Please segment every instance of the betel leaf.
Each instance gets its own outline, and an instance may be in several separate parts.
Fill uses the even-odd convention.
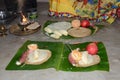
[[[84,68],[76,67],[72,66],[68,60],[68,56],[71,51],[67,45],[67,44],[63,43],[64,42],[45,42],[33,41],[29,41],[29,40],[25,42],[21,48],[20,47],[16,54],[12,59],[8,65],[7,64],[6,70],[37,70],[42,69],[55,68],[57,70],[67,71],[78,72],[89,71],[100,70],[105,71],[109,71],[109,64],[106,50],[104,44],[102,42],[98,42],[98,49],[99,47],[98,55],[100,56],[101,60],[101,62],[99,64],[92,66]],[[47,49],[51,51],[52,53],[52,55],[49,60],[42,64],[38,65],[27,65],[27,64],[23,66],[18,66],[16,65],[16,61],[18,61],[23,53],[27,50],[27,45],[32,44],[34,43],[38,45],[40,49]],[[72,49],[80,48],[81,52],[83,50],[84,52],[86,45],[87,47],[87,43],[88,44],[91,42],[86,42],[84,43],[72,44],[68,44],[71,47],[71,49]]]
[[[53,23],[59,22],[57,21],[53,21],[49,20],[45,22],[42,29],[43,33],[46,34],[46,30],[45,32],[44,28]],[[71,35],[65,36],[63,35],[59,38],[62,39],[74,39],[76,37],[69,36]],[[92,32],[91,35],[96,33],[97,32],[96,29],[91,26],[89,28],[91,31]],[[95,24],[95,25],[98,29],[102,29],[104,26],[105,25],[99,24]],[[47,33],[48,37],[49,36],[52,35]],[[68,22],[70,22],[69,20]]]

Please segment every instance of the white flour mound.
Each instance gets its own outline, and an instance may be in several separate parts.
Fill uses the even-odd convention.
[[[58,22],[48,25],[47,27],[54,31],[55,31],[58,30],[56,31],[62,30],[66,30],[66,31],[73,26],[70,24],[72,23],[68,22],[62,21],[64,22]]]
[[[72,27],[72,26],[70,22],[61,21],[63,22],[59,22],[53,23],[44,28],[44,29],[47,33],[45,34],[49,33],[53,33],[51,35],[47,34],[51,37],[57,39],[59,39],[62,35],[67,36],[68,34],[67,30]]]

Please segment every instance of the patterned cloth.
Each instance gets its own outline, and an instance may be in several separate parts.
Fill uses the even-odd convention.
[[[64,17],[62,16],[69,17],[74,17],[87,18],[91,20],[101,21],[106,20],[111,23],[112,22],[113,22],[116,17],[116,10],[119,6],[120,8],[120,0],[50,0],[49,3],[50,3],[49,12],[50,15],[53,16]]]

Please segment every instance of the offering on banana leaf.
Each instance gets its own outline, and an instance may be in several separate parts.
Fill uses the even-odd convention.
[[[96,43],[90,43],[89,45],[88,43],[86,50],[84,51],[80,51],[78,47],[77,49],[71,51],[71,53],[70,53],[68,58],[71,64],[76,67],[87,67],[101,63],[100,62],[100,57],[101,56],[97,55],[98,51],[98,48]]]
[[[91,71],[98,70],[109,71],[109,63],[107,54],[106,49],[103,43],[101,42],[94,42],[76,43],[71,44],[60,42],[47,42],[41,41],[43,42],[37,41],[27,41],[22,45],[24,46],[20,47],[16,54],[12,59],[8,65],[7,64],[6,70],[37,70],[42,69],[55,68],[56,70],[69,71],[77,72],[80,71],[81,72],[86,71]],[[70,48],[67,46],[68,45],[70,46]]]
[[[98,31],[98,27],[96,26],[91,26],[94,24],[91,23],[90,25],[90,21],[86,20],[80,20],[82,21],[75,19],[77,20],[72,20],[71,22],[69,21],[70,22],[64,21],[59,22],[57,21],[47,21],[44,25],[43,29],[44,33],[50,37],[51,37],[55,39],[61,39],[59,38],[67,39],[84,37],[89,36],[97,32]]]
[[[29,44],[28,46],[28,50],[23,53],[19,60],[19,61],[16,62],[16,65],[27,64],[36,65],[41,64],[47,61],[51,56],[51,51],[46,49],[38,49],[38,48],[37,44]]]

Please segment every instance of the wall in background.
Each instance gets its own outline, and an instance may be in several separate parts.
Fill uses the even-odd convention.
[[[50,0],[36,0],[39,2],[48,2]]]

